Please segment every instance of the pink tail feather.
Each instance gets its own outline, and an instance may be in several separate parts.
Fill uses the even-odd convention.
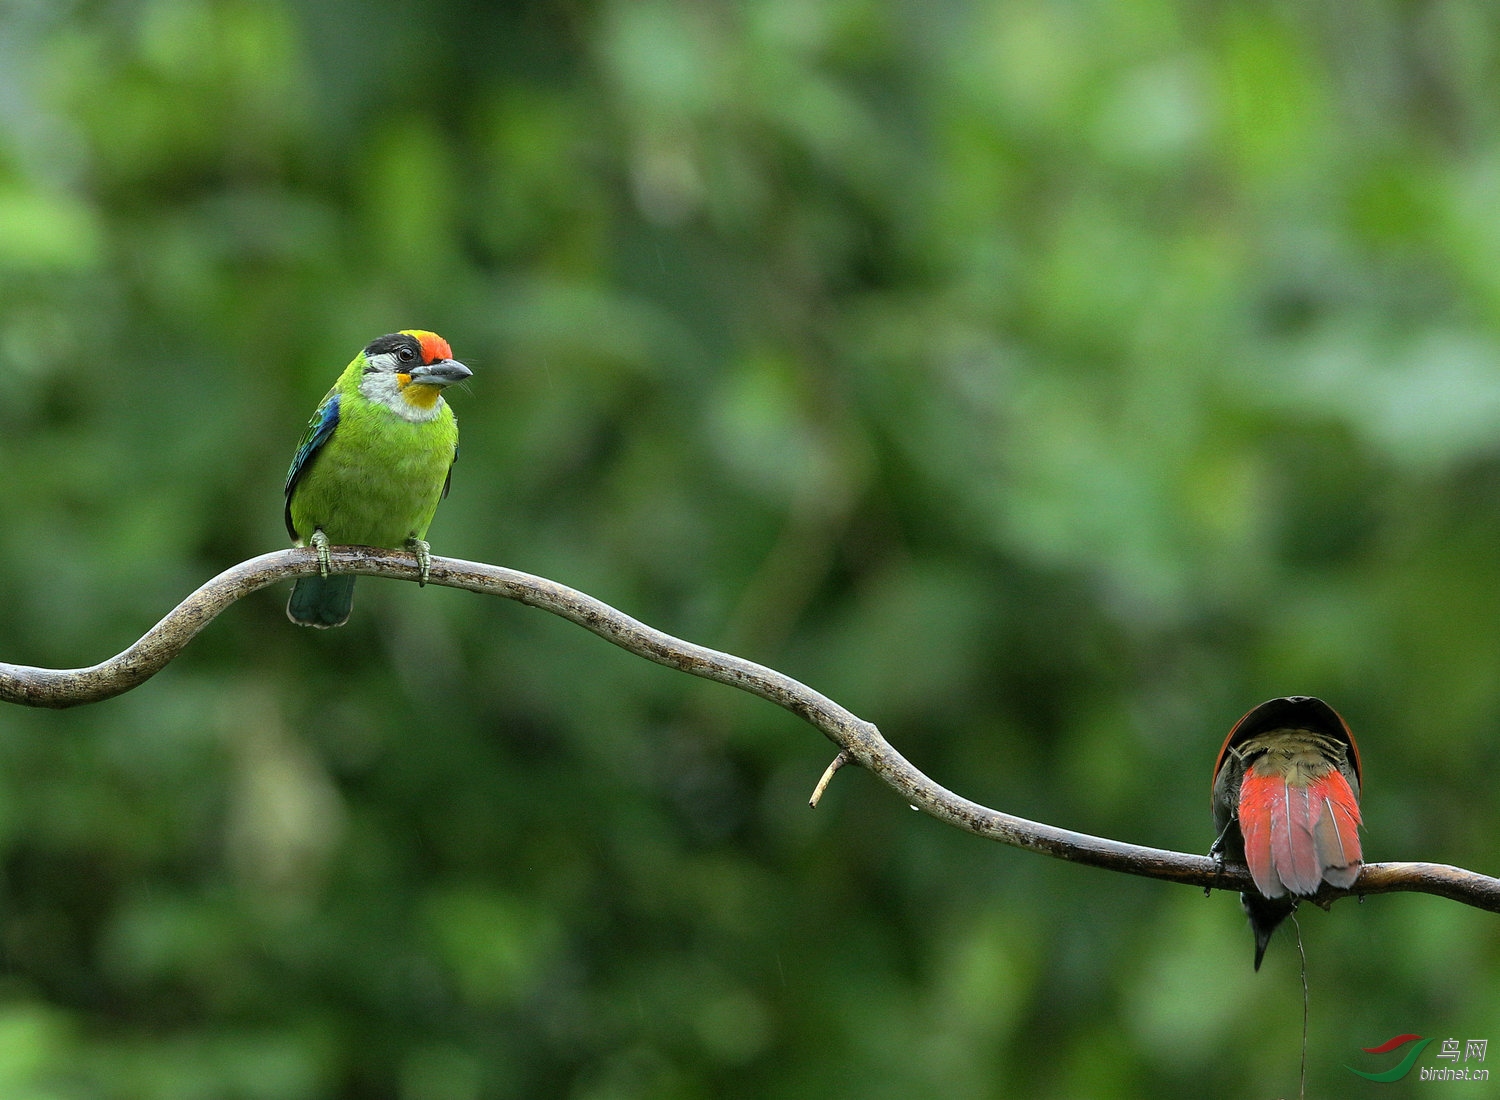
[[[1323,879],[1338,887],[1349,887],[1357,877],[1362,856],[1357,831],[1360,822],[1359,805],[1344,775],[1333,768],[1306,786],[1290,786],[1281,777],[1257,775],[1253,769],[1245,776],[1240,793],[1239,816],[1247,862],[1260,894],[1270,899],[1288,893],[1304,896],[1315,894]]]

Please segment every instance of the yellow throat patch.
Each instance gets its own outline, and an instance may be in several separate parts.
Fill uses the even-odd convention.
[[[442,387],[428,384],[412,384],[411,375],[406,373],[399,373],[397,376],[402,396],[409,405],[425,410],[433,409],[440,397]]]

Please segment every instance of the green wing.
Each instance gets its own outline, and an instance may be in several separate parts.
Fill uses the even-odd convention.
[[[309,467],[313,458],[332,435],[339,421],[340,397],[336,390],[331,390],[314,414],[295,454],[288,472],[284,489],[286,501],[284,516],[287,529],[294,542],[299,537],[292,520],[290,508],[292,496],[296,486]]]

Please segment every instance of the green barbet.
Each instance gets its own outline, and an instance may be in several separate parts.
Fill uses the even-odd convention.
[[[289,469],[285,485],[287,530],[297,546],[315,546],[322,566],[320,575],[297,580],[286,609],[293,623],[320,628],[340,626],[348,620],[352,607],[355,576],[328,574],[328,546],[353,545],[407,549],[417,555],[422,585],[426,583],[430,565],[429,548],[424,539],[440,500],[447,495],[458,444],[457,420],[442,396],[443,388],[471,377],[471,370],[454,359],[448,341],[425,330],[405,330],[375,339],[349,364],[314,414]]]

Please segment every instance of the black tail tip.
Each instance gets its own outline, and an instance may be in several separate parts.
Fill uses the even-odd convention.
[[[1256,894],[1242,893],[1240,897],[1242,906],[1249,920],[1255,941],[1254,969],[1258,972],[1274,931],[1296,909],[1296,902],[1288,897],[1268,899]]]
[[[1271,938],[1274,928],[1263,928],[1252,926],[1255,939],[1254,969],[1257,973],[1260,968]]]

